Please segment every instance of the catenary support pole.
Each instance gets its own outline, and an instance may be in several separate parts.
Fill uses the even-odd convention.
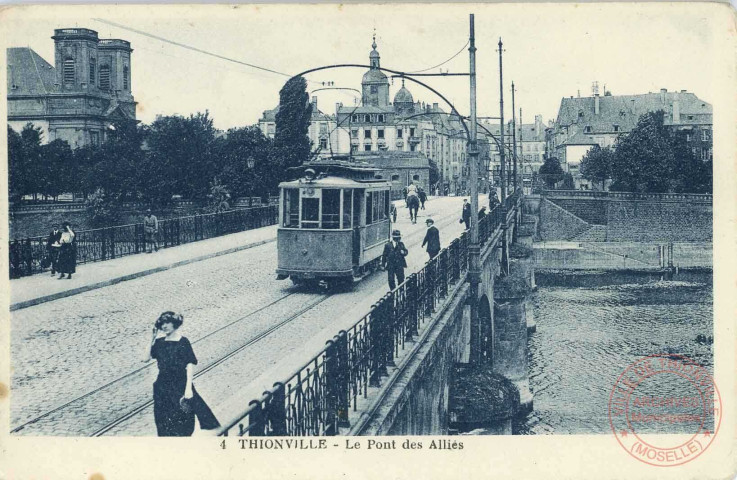
[[[478,159],[479,153],[477,141],[476,84],[476,54],[474,24],[474,14],[470,14],[470,23],[469,53],[470,69],[470,136],[468,144],[471,213],[470,226],[469,261],[468,280],[470,284],[470,310],[471,340],[470,363],[474,365],[480,365],[482,360],[482,334],[483,330],[479,320],[478,309],[478,291],[480,280],[480,270],[479,255],[480,257],[478,214]]]
[[[507,184],[504,148],[501,148],[500,154],[501,196],[501,203],[500,207],[502,212],[502,232],[501,271],[501,275],[507,275],[509,270],[507,236],[507,231],[506,218],[507,214],[506,210]],[[504,116],[503,87],[503,66],[502,62],[503,44],[500,37],[498,45],[499,59],[500,104],[500,142],[503,147],[504,144]]]
[[[512,82],[512,112],[513,114],[512,125],[513,155],[512,186],[513,184],[512,191],[516,191],[518,183],[517,182],[517,159],[518,155],[517,150],[517,144],[516,140],[517,136],[517,125],[516,121],[515,100],[515,91],[514,82]]]

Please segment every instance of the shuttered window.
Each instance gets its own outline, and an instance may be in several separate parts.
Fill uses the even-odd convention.
[[[75,63],[73,59],[65,59],[63,65],[63,80],[64,84],[69,85],[74,84],[75,80]]]
[[[128,66],[124,66],[123,69],[123,87],[126,91],[129,87],[129,78],[128,80],[129,74],[129,70]]]
[[[89,84],[92,85],[96,85],[96,76],[95,78],[96,70],[96,60],[93,58],[90,59],[89,76]]]
[[[110,67],[107,65],[102,65],[99,72],[100,78],[99,77],[100,85],[100,89],[106,90],[110,90]]]

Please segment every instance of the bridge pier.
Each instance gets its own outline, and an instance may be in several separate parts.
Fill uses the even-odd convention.
[[[532,262],[528,259],[517,259],[510,263],[510,270],[509,275],[496,279],[494,287],[494,306],[492,360],[493,370],[511,381],[516,387],[519,393],[520,403],[520,409],[518,413],[525,414],[531,411],[533,406],[533,395],[530,389],[528,371],[528,326],[527,322],[528,298],[531,276],[533,271]]]

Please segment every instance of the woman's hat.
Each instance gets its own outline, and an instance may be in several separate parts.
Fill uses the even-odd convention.
[[[393,236],[391,237],[401,237],[401,232],[398,230],[393,230],[391,235]]]

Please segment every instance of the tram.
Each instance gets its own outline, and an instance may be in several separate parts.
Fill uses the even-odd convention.
[[[277,235],[278,264],[277,279],[289,278],[296,284],[313,283],[326,285],[357,282],[378,268],[384,247],[390,236],[390,182],[376,177],[377,169],[367,164],[360,164],[337,160],[324,160],[309,163],[300,168],[302,176],[296,180],[283,182],[279,185],[280,191],[279,225]]]

